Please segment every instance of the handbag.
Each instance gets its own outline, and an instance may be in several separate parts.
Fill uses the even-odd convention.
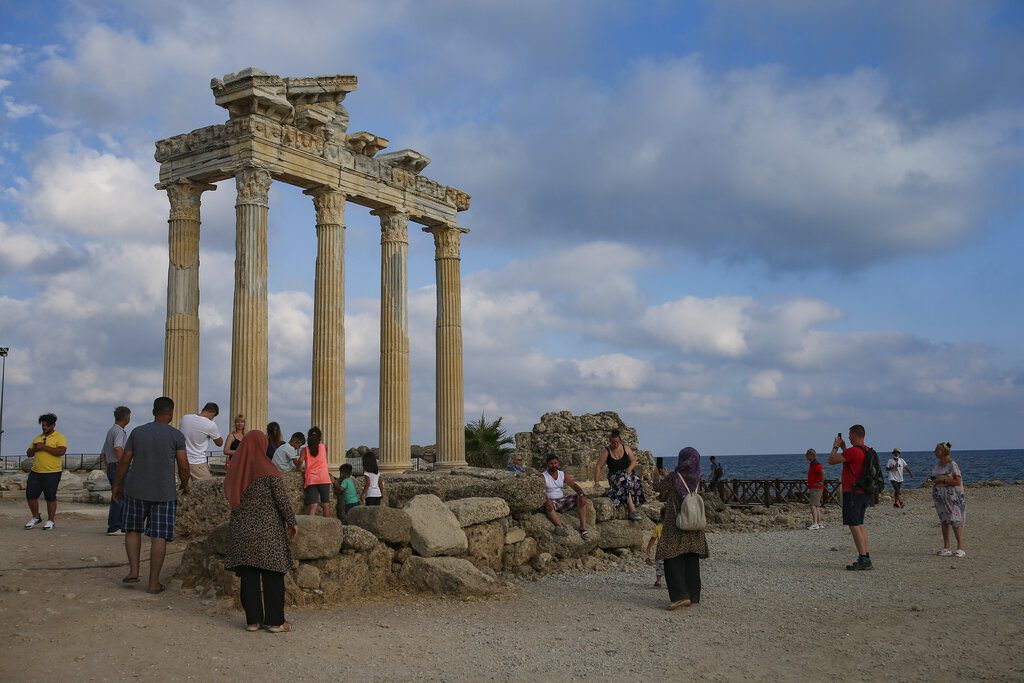
[[[678,529],[684,531],[703,531],[707,525],[703,498],[697,493],[691,491],[684,478],[677,473],[687,492],[677,513],[675,522]]]

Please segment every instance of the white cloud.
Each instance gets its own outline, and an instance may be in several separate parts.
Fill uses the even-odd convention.
[[[58,247],[51,242],[39,239],[38,235],[22,232],[15,232],[5,223],[0,220],[0,265],[5,269],[20,270],[26,268],[36,261],[56,253]]]
[[[39,107],[35,105],[18,103],[12,98],[4,96],[3,100],[5,112],[8,119],[15,120],[29,116],[39,111]]]
[[[618,390],[624,390],[631,391],[639,389],[645,385],[650,371],[649,363],[625,354],[617,353],[574,361],[581,379],[597,387],[614,387]]]
[[[779,393],[779,385],[783,378],[783,374],[777,370],[772,369],[757,373],[750,378],[747,383],[747,391],[752,397],[760,399],[772,399],[777,397]]]
[[[742,297],[728,297],[704,299],[688,296],[679,300],[647,308],[639,323],[653,338],[687,353],[702,353],[733,357],[744,356],[749,350],[746,333],[750,323],[749,311],[754,303],[751,299]]]

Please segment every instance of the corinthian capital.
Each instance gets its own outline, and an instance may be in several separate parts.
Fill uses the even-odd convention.
[[[456,259],[460,259],[460,250],[461,236],[471,231],[467,228],[451,225],[424,227],[423,231],[433,234],[435,245],[435,259],[449,258]]]
[[[394,208],[387,208],[371,211],[371,215],[379,216],[381,228],[381,243],[391,242],[408,243],[408,228],[409,214]]]
[[[253,204],[268,205],[268,195],[272,179],[270,173],[264,168],[252,165],[241,168],[235,175],[236,180],[237,196],[236,204]]]
[[[342,225],[344,220],[344,206],[346,199],[345,195],[336,188],[325,186],[314,188],[303,192],[312,197],[316,215],[316,221],[318,225]]]
[[[157,189],[164,189],[167,193],[170,205],[170,220],[185,220],[200,221],[201,196],[202,192],[216,190],[216,186],[203,183],[199,183],[186,179],[181,179],[168,183],[157,185]]]

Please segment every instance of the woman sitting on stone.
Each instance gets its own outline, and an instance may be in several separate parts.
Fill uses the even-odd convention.
[[[700,559],[706,559],[709,555],[705,531],[683,531],[676,526],[676,516],[686,495],[696,491],[700,481],[700,456],[697,450],[687,446],[679,452],[677,466],[670,477],[664,468],[655,471],[653,487],[665,505],[662,511],[662,533],[659,539],[655,559],[664,561],[664,572],[670,600],[667,610],[699,604],[701,593]]]
[[[639,522],[642,518],[636,507],[643,504],[646,500],[640,477],[634,472],[636,465],[636,457],[632,450],[622,443],[619,430],[612,430],[610,434],[609,445],[601,450],[594,471],[594,481],[596,485],[600,481],[601,468],[607,465],[609,487],[606,495],[611,499],[616,507],[627,505],[629,512],[629,519]]]
[[[262,432],[253,429],[244,436],[234,456],[227,465],[224,489],[231,511],[225,567],[238,575],[241,581],[240,600],[245,612],[248,631],[257,631],[262,627],[273,633],[289,631],[290,627],[284,616],[285,587],[284,574],[291,568],[292,562],[288,539],[295,536],[298,531],[294,512],[276,466],[266,458],[267,438]]]

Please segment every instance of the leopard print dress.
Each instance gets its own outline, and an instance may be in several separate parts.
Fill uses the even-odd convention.
[[[296,524],[295,515],[280,477],[264,477],[254,481],[243,494],[240,506],[231,512],[229,527],[229,536],[225,567],[230,570],[245,566],[276,572],[285,573],[292,568],[292,559],[286,530]]]

